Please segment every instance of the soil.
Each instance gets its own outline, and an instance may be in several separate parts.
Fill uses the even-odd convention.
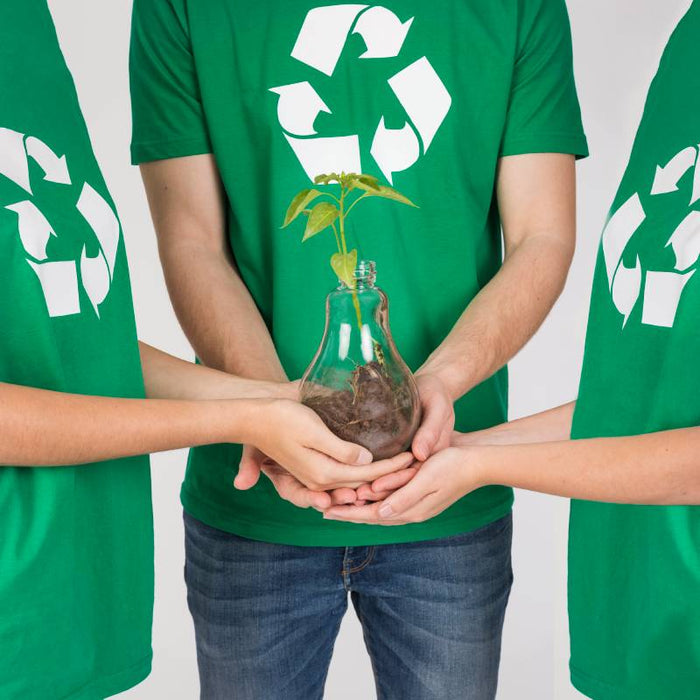
[[[318,414],[331,431],[342,439],[361,445],[370,450],[376,460],[392,457],[404,451],[410,446],[417,423],[412,411],[413,405],[410,390],[406,384],[397,382],[385,369],[381,363],[374,361],[353,370],[350,388],[326,395],[308,397],[303,402]]]

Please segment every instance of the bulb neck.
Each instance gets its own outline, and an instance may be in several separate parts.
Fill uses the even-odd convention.
[[[376,281],[376,264],[374,261],[366,260],[361,260],[358,264],[353,274],[355,286],[354,287],[355,290],[362,289],[374,288]],[[348,286],[340,279],[340,289],[348,289]]]

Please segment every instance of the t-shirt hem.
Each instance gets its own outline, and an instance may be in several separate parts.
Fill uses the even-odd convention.
[[[575,155],[577,159],[589,157],[589,149],[585,135],[573,133],[548,133],[546,134],[539,134],[523,135],[510,140],[501,147],[500,156],[524,155],[530,153],[563,153]]]
[[[616,686],[594,678],[578,669],[574,666],[570,664],[570,676],[572,684],[577,690],[592,700],[639,700],[643,695],[638,689]]]
[[[131,161],[134,166],[142,163],[188,156],[207,154],[212,152],[211,145],[206,137],[189,137],[180,139],[152,142],[134,142],[131,146]]]
[[[63,698],[63,700],[101,700],[129,690],[145,680],[151,672],[153,654],[151,650],[142,660],[124,670],[95,679],[79,690]]]
[[[254,521],[239,517],[232,518],[230,513],[193,495],[184,486],[181,493],[181,501],[186,513],[211,527],[245,538],[275,544],[312,547],[338,547],[383,545],[425,541],[467,533],[496,521],[511,512],[514,499],[512,494],[494,507],[467,516],[461,515],[435,523],[384,527],[381,534],[373,533],[326,531],[315,525],[294,525],[292,529],[288,524]]]

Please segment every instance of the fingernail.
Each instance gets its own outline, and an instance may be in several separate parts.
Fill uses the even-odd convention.
[[[379,512],[380,518],[389,518],[393,516],[394,512],[390,504],[385,504],[380,507]]]
[[[360,452],[357,464],[360,465],[370,465],[373,461],[373,457],[372,453],[368,450],[363,448]]]
[[[326,520],[336,520],[336,518],[334,516],[324,512],[323,517]]]

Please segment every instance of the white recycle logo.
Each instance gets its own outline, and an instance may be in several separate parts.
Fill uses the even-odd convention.
[[[646,215],[639,193],[634,193],[611,218],[602,236],[602,244],[609,286],[614,305],[624,318],[623,323],[624,328],[640,298],[643,298],[642,324],[652,326],[671,328],[674,324],[685,287],[697,271],[697,264],[700,257],[700,212],[692,209],[667,240],[666,247],[671,247],[675,257],[674,270],[647,270],[642,291],[643,274],[639,255],[634,266],[629,268],[624,265],[622,259],[629,242],[645,221]],[[679,152],[665,167],[658,166],[650,194],[654,198],[678,191],[680,182],[689,171],[694,168],[694,181],[690,207],[700,201],[700,166],[699,149],[693,145]]]
[[[350,33],[361,34],[367,48],[359,59],[378,59],[395,57],[399,55],[414,18],[403,22],[386,7],[357,4],[342,4],[314,8],[307,13],[291,53],[292,57],[328,76],[332,76]],[[427,150],[451,107],[451,97],[427,58],[423,56],[400,71],[387,81],[410,120],[400,129],[387,129],[382,115],[379,120],[369,152],[389,182],[393,183],[392,174],[410,168]],[[279,95],[277,113],[284,135],[310,179],[327,172],[363,172],[358,134],[319,138],[313,125],[320,111],[332,114],[331,110],[308,81],[269,88]]]
[[[0,175],[11,180],[30,196],[4,208],[17,214],[18,233],[26,254],[26,260],[36,275],[44,295],[50,318],[81,314],[80,284],[87,295],[95,312],[99,318],[99,306],[108,296],[113,278],[120,236],[120,224],[110,205],[90,184],[85,183],[75,206],[95,234],[99,245],[97,257],[88,257],[85,245],[79,260],[49,260],[46,252],[50,239],[57,236],[50,223],[31,199],[33,192],[30,180],[29,159],[35,161],[44,173],[44,180],[66,188],[72,184],[66,156],[59,157],[40,139],[5,128],[0,128]]]

